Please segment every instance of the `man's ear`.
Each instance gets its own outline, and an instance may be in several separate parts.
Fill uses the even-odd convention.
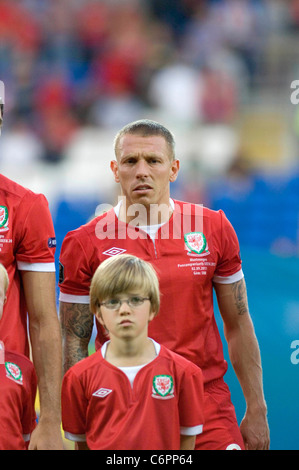
[[[176,160],[173,160],[171,166],[171,170],[169,180],[170,182],[174,182],[177,178],[180,167],[180,161],[178,159],[174,159]]]
[[[118,170],[118,164],[116,160],[112,160],[110,163],[110,168],[112,171],[114,175],[115,182],[119,183]]]

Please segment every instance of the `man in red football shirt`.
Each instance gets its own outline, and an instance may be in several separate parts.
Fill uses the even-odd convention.
[[[34,368],[32,362],[24,355],[7,350],[6,346],[0,338],[0,424],[0,450],[23,450],[27,449],[31,434],[34,429],[36,424],[35,406],[35,401],[37,385],[37,380]],[[3,308],[7,300],[7,293],[9,282],[7,271],[1,263],[0,266],[0,325],[3,312]]]
[[[152,263],[158,273],[162,297],[160,313],[150,324],[148,336],[197,364],[203,371],[205,386],[205,430],[198,438],[196,449],[267,449],[269,445],[269,435],[266,405],[263,392],[261,363],[259,349],[248,307],[246,290],[239,252],[239,243],[234,230],[222,211],[214,211],[196,205],[170,199],[170,183],[176,180],[179,170],[179,161],[175,157],[173,136],[163,125],[147,120],[142,120],[128,125],[119,132],[115,140],[116,160],[111,162],[111,168],[116,182],[120,184],[122,198],[117,206],[66,236],[62,246],[60,258],[60,315],[65,345],[64,360],[66,369],[88,354],[88,346],[93,326],[93,320],[89,308],[89,289],[90,281],[98,265],[108,257],[124,252],[133,254]],[[247,406],[240,433],[228,388],[223,379],[227,366],[223,356],[222,346],[213,311],[213,288],[215,289],[225,331],[230,357],[243,391]],[[105,341],[105,333],[98,324],[97,347]]]
[[[51,216],[46,198],[40,194],[36,194],[0,174],[0,261],[6,268],[9,278],[8,300],[4,308],[3,316],[0,327],[0,337],[8,350],[29,356],[28,326],[29,330],[33,361],[37,375],[40,400],[40,416],[38,425],[33,434],[30,445],[31,449],[59,449],[63,448],[60,426],[61,419],[60,406],[61,360],[61,336],[56,307],[55,290],[55,235]],[[0,108],[1,124],[3,115],[3,104]],[[29,322],[27,327],[27,311]]]

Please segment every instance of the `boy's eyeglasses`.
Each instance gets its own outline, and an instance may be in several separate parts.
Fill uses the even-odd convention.
[[[105,302],[100,303],[99,306],[103,305],[107,308],[113,310],[118,310],[121,306],[123,302],[125,302],[130,306],[128,307],[135,308],[141,306],[146,300],[150,300],[150,298],[141,297],[137,296],[133,296],[126,299],[111,299]]]

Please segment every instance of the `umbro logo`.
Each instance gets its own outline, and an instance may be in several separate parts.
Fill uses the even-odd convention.
[[[112,247],[101,254],[103,254],[109,256],[113,256],[121,254],[128,250],[124,249],[122,249],[118,247]]]
[[[110,394],[113,391],[110,389],[104,388],[100,388],[100,389],[93,393],[93,396],[100,397],[98,398],[103,398]]]

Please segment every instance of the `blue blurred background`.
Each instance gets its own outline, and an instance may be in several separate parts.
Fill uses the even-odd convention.
[[[299,106],[291,100],[293,82],[299,78],[299,0],[293,0],[108,0],[0,0],[0,79],[5,83],[5,122],[0,141],[0,172],[33,190],[45,193],[49,201],[57,236],[57,263],[62,240],[65,234],[93,217],[100,203],[116,203],[118,192],[108,166],[113,154],[113,138],[118,129],[129,121],[145,117],[160,121],[174,132],[177,143],[177,155],[181,162],[180,176],[172,188],[172,197],[204,204],[214,209],[223,209],[234,226],[239,237],[251,311],[262,354],[265,393],[268,405],[272,449],[299,449],[298,420],[299,352],[291,362],[292,343],[299,339],[298,257],[299,253]],[[241,391],[230,366],[227,375],[239,421],[244,414],[245,406]],[[222,335],[222,324],[216,307],[216,315]]]

